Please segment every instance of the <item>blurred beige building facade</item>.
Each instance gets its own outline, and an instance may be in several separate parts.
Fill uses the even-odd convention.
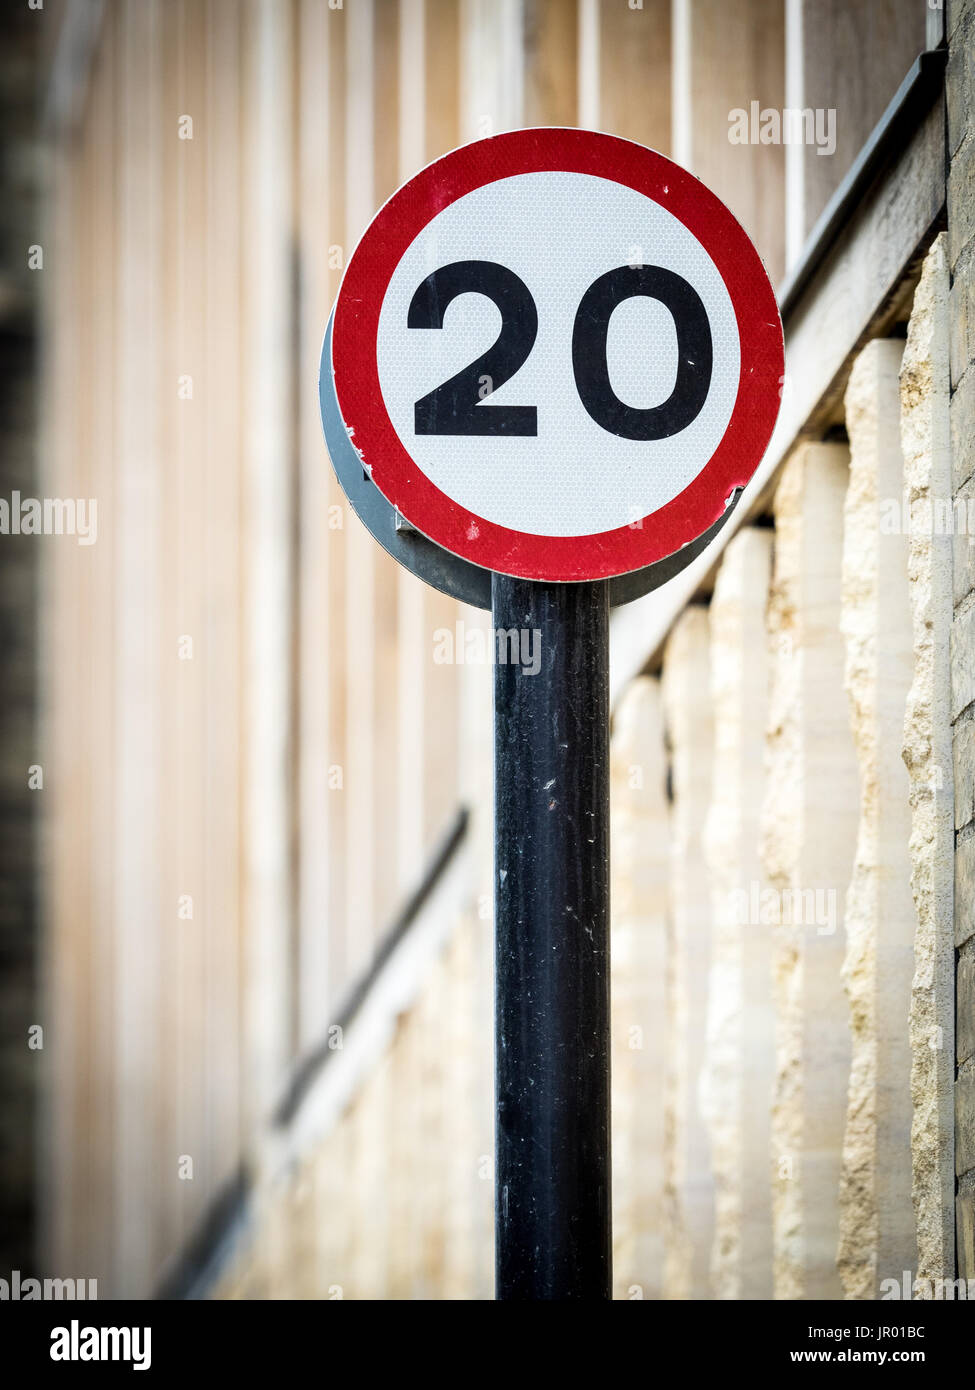
[[[522,125],[586,125],[670,153],[726,201],[758,246],[780,295],[788,349],[780,421],[766,460],[720,539],[678,578],[612,617],[614,1294],[620,1298],[880,1298],[892,1280],[975,1278],[973,1094],[973,560],[959,521],[973,486],[972,248],[975,243],[975,4],[892,0],[343,0],[71,0],[49,8],[51,166],[44,235],[42,495],[97,499],[98,542],[52,547],[43,574],[43,1126],[40,1242],[45,1268],[98,1279],[101,1295],[486,1299],[492,1297],[492,1060],[491,669],[436,661],[439,632],[489,623],[396,568],[352,515],[330,470],[319,423],[317,379],[322,336],[348,254],[378,206],[419,167],[459,143]],[[762,112],[813,112],[808,143],[762,142]]]

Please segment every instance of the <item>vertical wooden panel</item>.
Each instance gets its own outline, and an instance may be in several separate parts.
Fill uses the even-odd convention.
[[[429,161],[453,148],[459,139],[460,101],[460,6],[456,0],[424,0],[424,31],[425,159]]]
[[[113,1024],[118,985],[114,976],[115,937],[113,903],[115,805],[111,775],[113,731],[115,717],[113,604],[116,578],[111,530],[116,462],[114,455],[116,397],[114,372],[104,368],[112,362],[115,336],[115,293],[116,261],[115,194],[117,143],[115,17],[104,35],[99,79],[92,89],[86,135],[85,173],[89,219],[83,234],[83,256],[91,265],[83,280],[91,285],[91,299],[83,317],[90,333],[84,365],[90,405],[89,486],[73,483],[57,495],[87,493],[98,500],[99,540],[83,553],[82,567],[91,569],[89,620],[90,679],[82,703],[89,724],[90,774],[90,859],[91,906],[89,964],[91,1071],[86,1093],[93,1183],[85,1215],[88,1225],[86,1265],[112,1285],[112,1211],[115,1165],[111,1145],[116,1099],[114,1088],[119,1042]],[[81,829],[76,819],[72,835]]]
[[[346,582],[349,536],[355,523],[340,486],[329,465],[328,593],[329,599],[328,680],[328,787],[330,862],[327,912],[329,1003],[338,999],[347,974],[347,918],[349,887],[349,826],[345,732],[347,710],[348,664],[346,641]],[[334,303],[346,257],[351,251],[348,235],[346,176],[346,73],[347,21],[344,9],[328,11],[328,62],[324,73],[328,97],[327,127],[329,167],[326,241],[328,249],[328,301]],[[320,234],[316,222],[308,233],[317,239]]]
[[[521,126],[523,122],[524,98],[523,0],[461,0],[461,108],[462,138],[467,142]]]
[[[146,1094],[160,1073],[160,936],[164,910],[160,860],[161,714],[161,557],[159,527],[165,483],[160,466],[160,357],[164,306],[161,302],[160,175],[165,140],[176,140],[176,130],[164,132],[161,93],[161,6],[131,2],[121,12],[119,222],[117,362],[119,474],[116,491],[116,689],[115,794],[117,1043],[119,1051],[119,1086],[115,1132],[118,1168],[114,1224],[119,1275],[131,1296],[148,1293],[157,1263],[157,1196],[163,1177],[159,1117]]]
[[[157,546],[160,580],[155,613],[159,684],[158,735],[160,768],[166,769],[158,788],[158,839],[156,847],[159,905],[156,948],[159,977],[167,983],[159,996],[159,1029],[167,1061],[160,1059],[154,1105],[157,1111],[158,1177],[157,1217],[161,1228],[160,1255],[164,1260],[184,1222],[183,1197],[187,1184],[180,1180],[177,1155],[186,1155],[185,1098],[180,1087],[185,1065],[183,1046],[184,1007],[183,942],[196,924],[179,919],[177,908],[181,892],[199,894],[178,882],[182,816],[193,819],[193,809],[183,803],[180,734],[185,697],[176,678],[179,594],[185,591],[185,577],[181,572],[180,535],[183,524],[181,475],[185,425],[177,406],[192,410],[194,402],[177,399],[180,351],[187,348],[182,316],[186,301],[181,285],[184,271],[181,236],[184,148],[189,127],[183,125],[180,86],[181,33],[184,10],[180,0],[161,11],[157,45],[160,140],[150,169],[156,189],[152,212],[159,241],[159,263],[156,290],[159,300],[156,371],[150,383],[157,414],[157,464],[164,458],[171,462],[160,482]],[[197,135],[200,114],[194,112]]]
[[[399,86],[401,73],[400,56],[401,31],[400,0],[372,0],[374,17],[372,89],[373,93],[373,197],[375,205],[370,211],[369,218],[395,190],[400,182],[400,144],[394,137],[401,119]]]
[[[671,0],[645,0],[639,9],[617,0],[579,0],[579,124],[637,141],[667,154],[671,148]]]
[[[165,292],[170,305],[160,395],[163,454],[167,461],[165,532],[161,540],[166,583],[163,591],[161,649],[165,702],[163,725],[167,775],[162,788],[165,866],[161,947],[169,956],[167,1006],[173,1032],[165,1074],[171,1095],[170,1124],[162,1157],[164,1191],[171,1194],[175,1221],[167,1231],[167,1245],[182,1246],[213,1195],[212,1158],[207,1141],[205,1074],[206,1036],[206,938],[211,922],[204,871],[209,827],[205,814],[206,717],[205,540],[207,458],[205,422],[211,401],[206,359],[206,176],[211,135],[206,122],[206,14],[203,8],[181,0],[167,14],[163,103]],[[192,139],[179,139],[179,124],[185,115],[193,119]]]
[[[492,672],[488,666],[464,664],[459,670],[459,774],[463,800],[472,810],[467,839],[468,875],[468,909],[474,932],[475,982],[473,1085],[478,1105],[474,1125],[477,1180],[474,1189],[474,1241],[480,1256],[476,1271],[476,1295],[485,1298],[493,1295],[493,1060],[493,823],[492,776],[493,757]],[[467,140],[521,125],[523,114],[523,10],[517,0],[491,6],[483,0],[463,0],[460,11],[461,137]],[[477,629],[486,651],[491,649],[489,614],[463,606],[457,614],[465,635]]]
[[[835,113],[835,148],[821,156],[815,145],[804,144],[791,147],[802,164],[802,233],[807,236],[832,194],[843,178],[916,57],[926,44],[926,7],[911,0],[800,0],[802,10],[794,16],[801,24],[796,74],[801,76],[801,90],[788,92],[789,106]]]
[[[790,271],[800,258],[810,224],[808,220],[805,171],[806,155],[802,145],[794,144],[785,148],[785,268]],[[805,85],[804,76],[804,0],[785,0],[785,102],[788,107],[801,109]]]
[[[431,592],[428,586],[401,567],[397,581],[398,661],[397,670],[397,847],[395,885],[400,899],[411,891],[422,871],[423,857],[428,844],[426,820],[427,807],[426,782],[431,761],[426,735],[426,680],[429,660],[425,619]],[[445,57],[456,81],[456,55],[437,54],[428,70],[427,58],[430,6],[422,0],[403,0],[399,7],[399,67],[398,78],[399,114],[399,181],[404,182],[426,163],[427,79],[441,80]]]
[[[578,81],[577,50],[579,23],[577,0],[526,0],[524,21],[525,71],[524,120],[527,126],[555,125],[560,126],[575,126],[577,122]]]
[[[347,709],[345,775],[347,883],[346,980],[355,978],[368,964],[376,936],[375,900],[377,840],[374,827],[377,759],[373,740],[376,716],[375,632],[377,558],[374,541],[358,520],[350,514],[346,539],[346,606]],[[349,256],[375,211],[374,157],[375,94],[374,89],[375,6],[372,0],[362,0],[349,8],[346,20],[346,249]]]
[[[397,764],[399,775],[398,878],[401,896],[415,886],[425,860],[457,803],[456,759],[458,672],[455,666],[437,665],[433,659],[435,634],[440,627],[452,630],[458,611],[454,601],[403,571],[398,586],[399,636],[399,742]],[[400,181],[405,181],[426,163],[458,144],[458,68],[460,55],[457,5],[450,0],[409,0],[400,7]]]
[[[762,255],[773,281],[781,279],[785,264],[785,147],[780,143],[760,143],[757,113],[767,109],[782,112],[785,89],[785,36],[783,4],[763,0],[675,0],[674,157],[712,189],[736,215]],[[732,140],[735,131],[731,118],[736,111],[748,116],[748,141]]]
[[[437,629],[452,629],[460,611],[456,601],[423,584],[420,662],[423,736],[422,740],[423,760],[422,834],[425,854],[441,834],[457,804],[459,794],[456,757],[460,676],[456,666],[438,665],[432,660]],[[460,64],[459,6],[446,0],[424,0],[424,86],[418,97],[424,111],[424,144],[421,162],[430,162],[461,142],[459,98]]]
[[[206,606],[201,634],[204,650],[196,656],[205,686],[206,761],[204,791],[208,841],[203,876],[206,921],[202,928],[206,987],[206,1109],[213,1192],[230,1180],[240,1154],[241,1028],[240,1024],[241,904],[239,876],[241,768],[241,636],[239,606],[242,564],[240,550],[241,499],[240,284],[241,249],[240,70],[240,12],[235,0],[210,0],[207,12],[207,71],[204,116],[207,147],[206,196],[205,492]]]
[[[379,940],[391,921],[398,898],[396,877],[390,866],[395,853],[397,815],[400,808],[397,796],[398,775],[398,622],[399,564],[369,537],[368,541],[374,570],[372,611],[369,617],[370,636],[374,646],[373,720],[371,730],[363,724],[363,735],[372,741],[372,823],[356,836],[360,847],[368,836],[376,846],[373,864],[374,882],[371,933],[373,943]],[[391,196],[399,183],[399,146],[393,136],[401,117],[398,0],[374,0],[374,63],[372,76],[374,100],[373,206],[370,215]]]
[[[72,1061],[73,999],[80,932],[72,929],[80,898],[71,874],[71,843],[66,833],[70,823],[72,797],[78,798],[79,759],[71,756],[74,717],[78,717],[78,704],[65,698],[71,679],[71,643],[80,630],[72,612],[72,589],[69,584],[69,551],[59,547],[42,579],[39,619],[42,625],[41,666],[48,699],[41,715],[40,744],[49,769],[46,806],[52,871],[40,884],[42,907],[48,919],[42,974],[41,998],[47,1035],[43,1072],[48,1094],[41,1161],[40,1246],[54,1267],[66,1267],[73,1262],[77,1206],[71,1199],[77,1148],[74,1081]],[[42,325],[49,347],[42,360],[47,414],[41,413],[39,463],[41,485],[54,496],[68,494],[67,469],[78,448],[73,429],[77,315],[74,311],[74,258],[81,235],[68,235],[68,227],[80,228],[76,162],[61,148],[53,158],[46,236],[56,258],[43,282]]]
[[[120,990],[128,985],[118,972],[115,750],[117,603],[114,533],[117,417],[115,353],[118,307],[116,167],[122,156],[115,142],[117,49],[124,21],[116,10],[104,25],[98,80],[77,142],[58,160],[53,217],[44,237],[51,351],[48,406],[53,424],[40,455],[44,496],[91,498],[97,510],[98,540],[84,548],[68,537],[52,541],[46,597],[46,676],[50,714],[39,751],[49,818],[51,886],[45,896],[50,923],[44,1024],[51,1069],[44,1250],[59,1269],[84,1269],[106,1293],[113,1289],[120,1264],[116,1207],[118,1172],[124,1172],[126,1196],[133,1196],[139,1180],[114,1137],[126,1040],[117,1023]],[[141,1085],[134,1078],[127,1099],[124,1125],[141,1140],[139,1100]],[[135,1039],[131,1062],[136,1074],[152,1052]],[[133,982],[137,994],[146,987],[145,974]]]
[[[297,541],[299,550],[298,595],[300,618],[298,671],[299,691],[299,956],[297,1041],[302,1050],[318,1042],[327,1028],[330,981],[329,941],[336,928],[329,911],[331,887],[340,870],[334,836],[341,822],[341,794],[329,790],[329,766],[334,762],[330,734],[335,598],[330,582],[334,551],[344,533],[333,525],[343,512],[332,512],[331,468],[322,439],[317,385],[322,334],[332,303],[329,246],[342,240],[333,236],[333,138],[330,125],[330,70],[338,38],[329,9],[313,0],[303,0],[299,8],[296,53],[298,95],[296,145],[297,224],[295,278],[299,332],[297,398],[299,416]]]
[[[246,644],[244,667],[245,715],[245,790],[244,803],[246,1090],[249,1129],[264,1122],[283,1081],[289,1047],[291,890],[290,818],[291,814],[291,622],[292,452],[290,428],[292,341],[290,278],[291,140],[291,9],[262,0],[251,0],[244,15],[243,186],[244,368],[244,484],[243,543],[247,561],[244,577]]]
[[[64,949],[73,977],[66,978],[57,1011],[48,1026],[58,1043],[54,1064],[68,1080],[65,1134],[69,1159],[62,1196],[70,1208],[62,1225],[67,1253],[76,1260],[94,1238],[99,1194],[98,1102],[92,1105],[96,1067],[107,1058],[114,1064],[114,1029],[102,1027],[91,1007],[91,958],[94,947],[102,956],[106,934],[92,913],[93,880],[97,872],[97,852],[92,841],[89,816],[102,791],[96,766],[81,754],[90,716],[91,668],[84,641],[91,601],[91,574],[86,554],[73,547],[64,556],[62,579],[72,630],[63,634],[54,657],[63,682],[61,696],[72,743],[59,749],[56,767],[46,768],[47,781],[64,787],[63,822],[66,868],[73,900],[66,903]],[[92,264],[101,221],[91,186],[94,136],[90,130],[77,155],[71,194],[80,232],[70,285],[61,286],[76,314],[69,352],[73,374],[67,389],[75,394],[59,481],[62,495],[91,495],[93,481],[91,463],[94,452],[92,398],[94,379],[91,332],[96,287]],[[114,1250],[102,1251],[103,1268],[110,1278]]]

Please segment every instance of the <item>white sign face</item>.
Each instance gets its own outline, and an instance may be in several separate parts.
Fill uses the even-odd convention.
[[[628,142],[571,129],[515,132],[456,151],[422,172],[380,211],[350,262],[336,306],[331,357],[337,398],[350,437],[378,488],[417,529],[463,558],[502,572],[556,580],[603,578],[641,568],[693,541],[712,525],[761,460],[777,412],[782,364],[781,328],[768,280],[750,242],[721,203],[672,162]]]
[[[492,182],[449,205],[421,231],[394,270],[381,309],[377,347],[379,378],[388,415],[406,450],[438,488],[459,505],[495,524],[540,535],[576,536],[613,530],[650,514],[684,490],[712,455],[727,427],[737,396],[740,356],[737,322],[729,294],[708,253],[676,217],[658,204],[624,186],[579,173],[542,172]],[[653,263],[679,274],[699,294],[711,326],[714,360],[710,390],[700,412],[682,433],[646,441],[626,439],[603,428],[584,407],[574,375],[571,347],[577,310],[591,284],[618,267],[644,265],[651,247]],[[519,370],[495,389],[487,371],[479,373],[477,399],[496,405],[535,405],[537,434],[468,435],[461,450],[454,435],[415,432],[415,401],[481,357],[504,333],[498,304],[484,294],[459,295],[445,311],[440,332],[409,329],[408,310],[418,285],[438,266],[475,261],[495,263],[517,274],[534,301],[538,326],[535,342]],[[661,300],[636,294],[619,301],[604,341],[587,345],[594,353],[605,350],[610,384],[621,401],[640,410],[661,405],[672,393],[677,376],[678,342],[674,317]]]

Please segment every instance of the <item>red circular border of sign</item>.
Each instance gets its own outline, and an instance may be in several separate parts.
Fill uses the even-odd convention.
[[[758,253],[734,216],[699,180],[661,154],[614,136],[570,128],[535,128],[502,134],[461,147],[430,164],[394,194],[370,223],[346,268],[335,306],[332,343],[332,371],[340,412],[355,445],[381,492],[418,530],[449,551],[485,568],[524,578],[565,582],[607,578],[637,570],[666,557],[700,536],[719,519],[733,490],[746,484],[762,459],[777,418],[784,364],[782,328],[774,293]],[[479,187],[516,174],[551,171],[579,172],[618,182],[652,199],[676,216],[706,249],[724,281],[737,317],[742,371],[729,425],[709,461],[682,492],[639,522],[592,535],[550,536],[518,531],[479,517],[438,488],[409,454],[388,416],[380,385],[376,350],[380,312],[393,271],[422,228],[449,205]]]

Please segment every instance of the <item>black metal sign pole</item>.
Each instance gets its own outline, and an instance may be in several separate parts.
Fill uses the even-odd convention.
[[[540,649],[541,667],[534,675],[522,664],[498,660],[495,677],[496,939],[496,1298],[501,1299],[608,1299],[611,1295],[609,968],[608,932],[609,740],[608,661],[609,583],[541,583],[493,575],[493,621],[496,632],[526,634]],[[510,656],[512,640],[498,644]]]

